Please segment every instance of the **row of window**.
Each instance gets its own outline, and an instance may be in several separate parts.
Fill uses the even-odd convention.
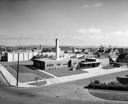
[[[68,63],[64,63],[66,64],[62,64],[64,65],[68,65]]]
[[[54,64],[47,64],[47,68],[48,67],[54,66]],[[64,65],[65,66],[69,64],[67,63],[66,63],[62,65]],[[57,63],[57,66],[61,66],[60,62],[58,65]]]
[[[57,64],[57,66],[60,66],[60,64]]]
[[[62,68],[56,67],[51,67],[53,68],[50,67],[45,69],[45,70],[49,70],[60,69],[60,70],[64,68],[69,68],[67,67],[60,67]]]
[[[73,63],[73,65],[77,64],[78,63]]]
[[[55,66],[52,64],[47,64],[47,67],[51,66]]]

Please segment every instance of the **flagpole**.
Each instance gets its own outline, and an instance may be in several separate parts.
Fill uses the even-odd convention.
[[[19,74],[19,54],[18,52],[18,56],[17,65],[17,75],[16,86],[18,87]]]

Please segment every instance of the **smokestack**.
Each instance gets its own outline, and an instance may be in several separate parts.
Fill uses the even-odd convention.
[[[42,52],[43,47],[44,46],[40,45],[40,49]]]
[[[56,38],[56,60],[60,59],[59,58],[59,50],[60,52],[59,47],[59,39]]]

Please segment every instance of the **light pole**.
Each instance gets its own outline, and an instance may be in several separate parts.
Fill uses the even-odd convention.
[[[18,52],[18,56],[17,65],[17,75],[16,86],[18,87],[19,74],[19,54]]]

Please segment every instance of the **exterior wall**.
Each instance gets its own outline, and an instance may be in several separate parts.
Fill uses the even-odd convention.
[[[49,62],[45,62],[45,70],[59,69],[64,68],[68,68],[68,62],[70,61],[53,61]]]
[[[69,60],[59,60],[61,61],[57,60],[59,61],[54,60],[53,62],[53,60],[49,61],[46,61],[34,60],[34,66],[43,70],[51,70],[55,69],[68,68],[68,64]]]
[[[109,59],[105,58],[107,59],[98,59],[97,58],[96,63],[91,63],[91,62],[87,64],[81,63],[81,64],[79,63],[83,60],[75,59],[73,59],[69,60],[71,59],[67,60],[34,60],[34,66],[42,70],[49,70],[60,69],[61,70],[63,68],[67,68],[65,69],[72,68],[79,68],[77,69],[82,68],[86,68],[84,67],[88,68],[93,67],[97,67],[100,63],[104,66],[109,64]]]
[[[13,60],[13,54],[12,53],[8,53],[7,57],[7,61],[10,62],[14,61]]]
[[[40,69],[45,70],[45,62],[34,60],[34,66]]]
[[[37,52],[19,52],[19,61],[25,61],[29,60],[34,56],[38,54]],[[18,52],[14,52],[10,53],[7,53],[7,61],[9,62],[18,61]]]
[[[87,59],[90,58],[95,58],[95,55],[87,55],[86,57]]]
[[[34,60],[34,66],[40,68],[40,69],[51,70],[56,69],[67,68],[76,67],[77,66],[79,62],[80,62],[82,61],[77,59],[73,59],[71,60],[47,60],[49,61],[45,60],[41,61],[42,60]]]
[[[29,55],[28,61],[29,60],[33,57],[33,56],[32,52],[31,52],[27,54]]]
[[[100,62],[92,63],[88,63],[90,62],[86,63],[80,63],[80,68],[87,68],[98,67],[100,64]]]
[[[71,59],[71,66],[69,67],[77,67],[80,61],[81,63],[81,60],[79,59]]]
[[[24,56],[23,58],[23,53],[19,53],[19,61],[23,61],[24,59],[23,60]]]
[[[24,60],[28,60],[28,53],[24,53]]]
[[[102,59],[96,59],[96,62],[101,62],[102,67],[103,66],[105,66],[109,65],[109,58],[104,58]]]
[[[37,52],[33,52],[33,56],[36,56],[38,53]]]
[[[46,55],[50,56],[53,55],[55,56],[56,53],[54,52],[43,52],[44,57]]]
[[[18,53],[12,53],[13,55],[13,61],[18,61]]]
[[[59,53],[59,58],[71,58],[71,57],[76,55],[76,59],[82,56],[85,56],[85,59],[90,58],[95,58],[95,55],[91,55],[79,54],[74,54],[70,53],[72,54],[68,53],[60,53],[60,52],[59,50],[60,55]],[[45,57],[45,55],[52,56],[50,55],[55,56],[56,56],[56,53],[54,52],[44,52],[42,53]]]

